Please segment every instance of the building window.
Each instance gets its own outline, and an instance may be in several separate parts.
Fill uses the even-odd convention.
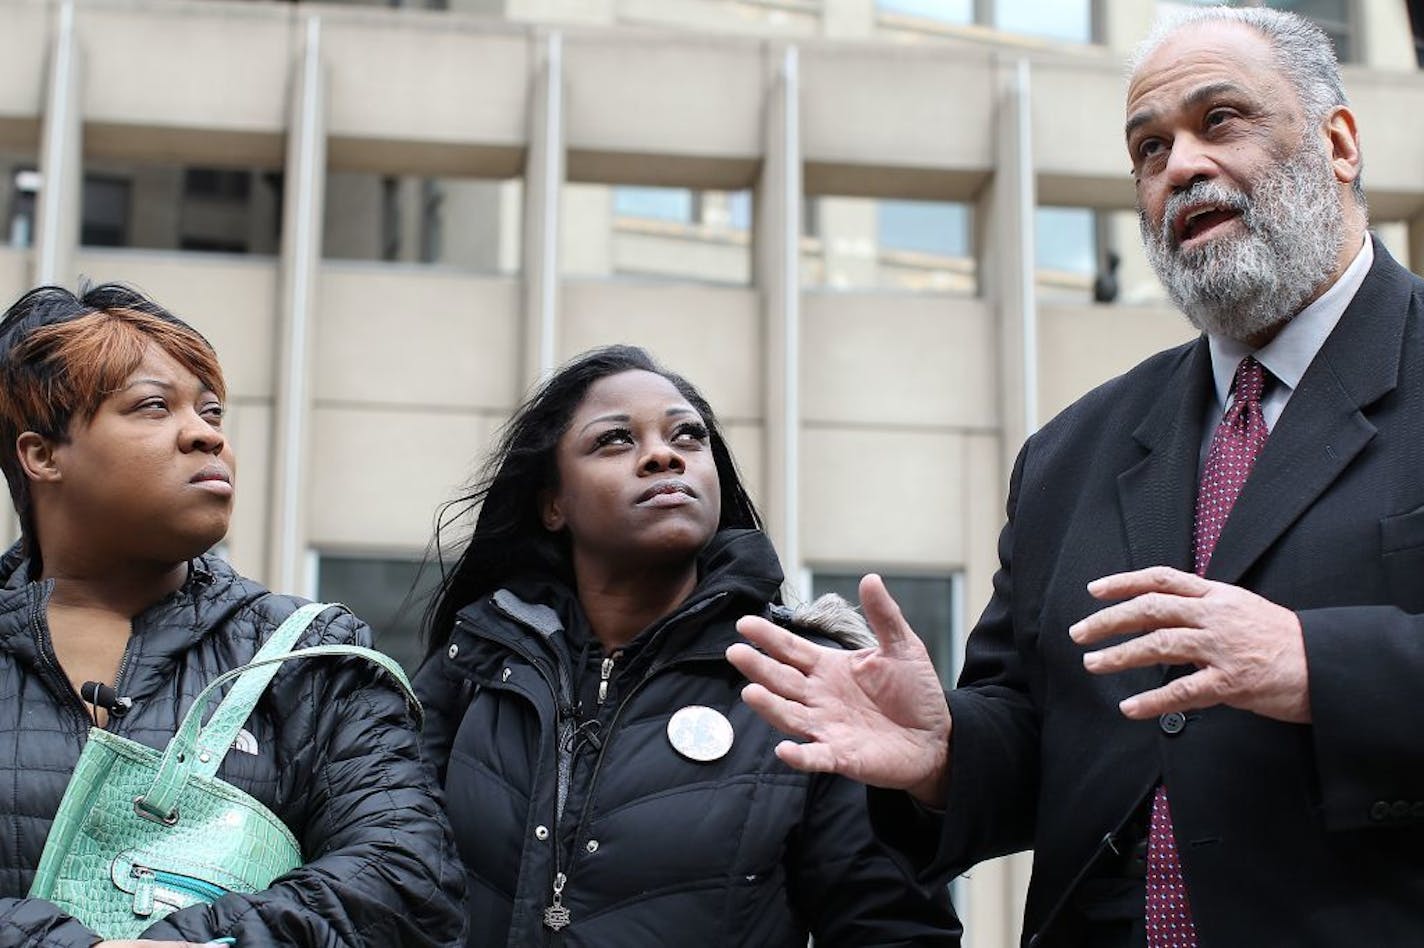
[[[691,224],[694,220],[694,203],[693,192],[684,188],[639,187],[620,186],[614,188],[614,216],[619,217]]]
[[[878,241],[882,250],[897,250],[931,254],[943,257],[968,257],[970,244],[970,214],[968,206],[963,204],[923,201],[886,199],[878,202]]]
[[[34,168],[13,168],[7,231],[7,241],[11,247],[22,248],[31,247],[33,240],[37,197],[41,184],[41,176]]]
[[[940,24],[955,25],[978,24],[1011,33],[1075,43],[1091,43],[1094,38],[1092,10],[1093,0],[1056,0],[1052,4],[1039,0],[907,0],[877,0],[877,7],[881,12],[916,18]]]
[[[967,204],[950,202],[868,198],[833,195],[806,196],[803,229],[801,276],[803,287],[839,290],[885,289],[916,292],[943,292],[972,296],[976,288],[976,269],[973,257],[972,210]]]
[[[245,202],[250,196],[252,172],[246,171],[236,171],[206,168],[186,168],[184,176],[184,197],[214,200]]]
[[[693,190],[677,188],[631,186],[613,187],[613,211],[615,218],[699,225],[708,230],[735,231],[749,231],[752,224],[752,196],[750,190],[735,191]]]
[[[1076,43],[1086,44],[1093,42],[1092,0],[1061,0],[1047,4],[1039,0],[994,0],[991,4],[991,18],[988,24],[1002,31]]]
[[[1094,212],[1086,208],[1054,207],[1038,207],[1035,216],[1036,267],[1039,271],[1051,271],[1092,277],[1097,268],[1096,227]]]
[[[877,0],[877,6],[880,11],[917,17],[952,24],[968,25],[974,22],[974,0]]]
[[[907,621],[924,642],[945,687],[950,688],[959,671],[959,656],[963,653],[959,641],[959,624],[957,620],[956,583],[952,575],[890,575],[881,573],[887,589],[895,599]],[[827,571],[814,571],[812,578],[813,597],[835,592],[855,606],[859,603],[858,586],[862,573]]]
[[[87,173],[84,177],[82,191],[81,244],[85,246],[118,247],[127,245],[130,193],[130,182],[125,178]]]
[[[372,627],[376,647],[395,659],[409,672],[415,672],[424,654],[424,641],[421,632],[422,614],[431,593],[439,581],[434,566],[423,568],[420,560],[345,556],[322,554],[317,559],[316,598],[323,602],[341,602]]]
[[[1353,0],[1174,0],[1179,5],[1200,6],[1267,7],[1295,13],[1311,20],[1327,34],[1334,44],[1339,62],[1355,62],[1359,55],[1355,39],[1358,33]]]

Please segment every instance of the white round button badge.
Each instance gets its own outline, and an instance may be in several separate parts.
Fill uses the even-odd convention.
[[[700,762],[708,762],[718,760],[727,754],[733,745],[734,733],[731,722],[721,713],[713,708],[691,704],[680,709],[673,714],[667,725],[668,739],[677,752],[688,759]]]

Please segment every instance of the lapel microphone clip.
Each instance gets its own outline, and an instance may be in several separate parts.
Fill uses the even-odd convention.
[[[80,696],[85,702],[97,707],[103,707],[112,717],[122,717],[127,714],[132,706],[132,699],[124,696],[119,696],[113,688],[100,682],[86,681],[81,685]]]

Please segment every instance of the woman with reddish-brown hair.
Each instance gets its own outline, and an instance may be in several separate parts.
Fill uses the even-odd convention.
[[[214,351],[200,334],[149,299],[125,287],[107,284],[77,295],[50,286],[27,293],[0,320],[0,463],[21,523],[21,539],[0,561],[0,945],[93,947],[101,937],[54,904],[28,895],[53,819],[90,728],[96,726],[154,748],[164,748],[200,691],[222,673],[245,664],[302,601],[269,592],[208,551],[228,532],[237,464],[223,425],[225,385]],[[184,944],[434,946],[462,942],[462,875],[455,864],[451,836],[421,762],[417,728],[402,694],[375,666],[349,657],[283,664],[216,774],[268,807],[294,834],[305,862],[257,893],[231,893],[172,912],[132,942],[103,942],[107,946]],[[350,613],[330,608],[309,626],[297,645],[370,645],[370,630]]]

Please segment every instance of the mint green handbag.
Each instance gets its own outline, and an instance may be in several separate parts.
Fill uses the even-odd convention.
[[[230,892],[256,893],[302,863],[300,846],[288,828],[259,801],[214,775],[246,719],[283,662],[323,656],[358,656],[376,663],[393,677],[419,720],[421,709],[400,666],[382,653],[354,646],[321,646],[288,651],[326,604],[314,602],[291,613],[248,664],[218,676],[199,694],[164,752],[93,727],[60,804],[29,894],[54,903],[106,939],[131,939],[172,911],[219,899]],[[237,679],[205,727],[201,717],[220,686]]]

